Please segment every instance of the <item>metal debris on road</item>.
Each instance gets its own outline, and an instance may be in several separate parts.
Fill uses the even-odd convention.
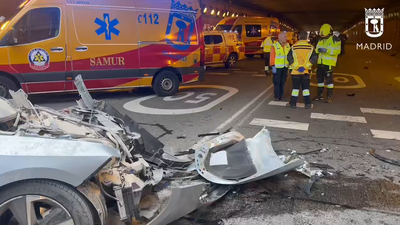
[[[400,166],[400,162],[399,160],[395,160],[387,158],[378,154],[377,154],[375,150],[371,149],[370,152],[371,155],[376,158],[380,160],[388,163],[393,165]]]
[[[199,137],[214,136],[219,135],[221,134],[218,132],[212,132],[212,133],[198,134],[198,138]]]

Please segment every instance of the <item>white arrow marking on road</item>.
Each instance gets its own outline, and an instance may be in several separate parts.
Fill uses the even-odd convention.
[[[400,110],[393,110],[381,109],[365,108],[360,108],[361,112],[366,113],[382,114],[389,115],[400,115]]]
[[[250,123],[250,125],[261,126],[271,127],[289,129],[300,130],[304,131],[308,131],[309,125],[308,123],[304,123],[288,121],[274,120],[266,119],[254,118]]]
[[[377,138],[386,139],[396,140],[400,140],[400,132],[387,131],[383,130],[375,130],[371,129],[371,134],[372,132],[373,137]]]
[[[354,116],[340,115],[329,114],[317,113],[311,113],[311,118],[314,119],[330,120],[335,121],[353,122],[362,123],[367,123],[366,119],[363,117]]]
[[[221,89],[229,92],[215,100],[211,102],[204,106],[195,108],[175,109],[168,109],[152,108],[141,105],[140,103],[147,100],[157,97],[157,95],[153,95],[140,98],[125,103],[123,107],[127,110],[133,112],[145,114],[160,115],[179,115],[196,113],[206,111],[210,109],[231,97],[237,93],[238,89],[231,87],[215,85],[194,85],[192,86],[184,86],[179,89],[183,89],[208,88]]]

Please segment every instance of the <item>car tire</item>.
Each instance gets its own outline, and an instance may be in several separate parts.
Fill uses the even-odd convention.
[[[47,204],[51,207],[51,203],[60,206],[56,208],[50,208],[49,218],[47,219],[47,223],[42,222],[47,218],[42,219],[41,224],[55,224],[55,221],[59,222],[60,220],[64,220],[66,215],[68,219],[72,219],[75,225],[94,225],[94,218],[90,207],[86,199],[73,188],[62,183],[48,180],[30,180],[12,184],[1,189],[0,194],[0,212],[3,211],[1,207],[8,208],[7,204],[15,200],[20,201],[19,197],[26,197],[25,204],[33,196],[35,201],[29,202],[35,206],[31,208],[34,211],[29,212],[37,218],[44,215],[40,215],[39,211],[41,212],[43,205],[38,206],[38,204]],[[7,225],[10,221],[8,220],[14,220],[10,210],[6,210],[4,214],[0,214],[0,225]],[[25,214],[21,214],[28,211],[22,212],[18,209],[19,215],[27,215]],[[66,214],[64,210],[68,211]]]
[[[7,98],[11,98],[9,91],[10,90],[17,91],[18,89],[18,87],[13,80],[9,79],[9,78],[4,76],[0,76],[0,97]]]
[[[180,83],[177,75],[173,72],[168,70],[164,70],[159,73],[154,79],[153,84],[153,89],[155,93],[159,96],[171,96],[177,93],[179,89],[179,85]]]
[[[237,55],[233,53],[229,54],[229,55],[226,62],[225,63],[225,67],[228,68],[234,68],[236,66],[237,60]]]
[[[255,55],[253,54],[246,54],[245,56],[248,58],[254,58]]]

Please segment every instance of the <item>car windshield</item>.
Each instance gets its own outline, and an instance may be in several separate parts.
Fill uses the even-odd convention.
[[[222,31],[227,30],[227,31],[231,30],[232,26],[233,25],[217,25],[215,28],[215,30]]]

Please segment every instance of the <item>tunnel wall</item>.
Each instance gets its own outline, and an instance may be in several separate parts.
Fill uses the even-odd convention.
[[[392,48],[393,51],[400,52],[400,7],[396,7],[398,8],[393,8],[385,12],[384,23],[384,31],[382,36],[378,38],[374,38],[368,37],[365,33],[365,20],[361,21],[345,32],[348,36],[348,43],[391,43],[393,47]]]

